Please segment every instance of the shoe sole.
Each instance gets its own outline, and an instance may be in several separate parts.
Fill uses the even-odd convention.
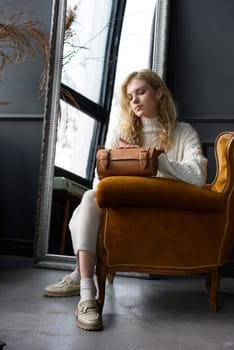
[[[96,326],[88,326],[80,322],[78,318],[77,312],[75,312],[76,319],[76,323],[77,327],[83,330],[88,331],[99,331],[103,330],[103,326],[102,323]]]
[[[47,297],[55,297],[59,298],[66,297],[79,296],[80,294],[79,290],[78,292],[69,293],[65,294],[59,294],[48,292],[44,292],[43,295]]]
[[[99,331],[103,330],[103,325],[93,326],[88,326],[81,323],[77,320],[76,323],[77,327],[83,330],[88,331]]]

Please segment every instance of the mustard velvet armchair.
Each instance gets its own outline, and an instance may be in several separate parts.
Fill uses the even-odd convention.
[[[98,186],[96,195],[97,203],[102,209],[102,216],[97,249],[97,262],[96,271],[99,290],[99,306],[102,313],[105,296],[106,277],[117,272],[133,272],[162,275],[180,275],[205,274],[206,286],[209,293],[209,306],[211,311],[216,312],[217,308],[217,296],[220,280],[220,269],[231,257],[234,239],[234,132],[222,132],[217,138],[215,144],[215,151],[217,170],[216,177],[212,184],[201,187],[175,180],[159,178],[119,177],[111,177],[101,180]]]

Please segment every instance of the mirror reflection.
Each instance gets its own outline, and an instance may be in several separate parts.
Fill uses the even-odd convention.
[[[59,107],[59,112],[54,125],[47,119],[45,127],[50,129],[56,127],[55,134],[49,138],[55,137],[54,147],[47,144],[47,138],[45,142],[48,152],[55,153],[50,157],[53,161],[53,178],[51,178],[46,164],[42,178],[42,186],[46,179],[52,184],[51,195],[51,206],[43,217],[47,217],[43,223],[39,222],[37,251],[46,249],[45,256],[74,256],[68,224],[73,211],[78,206],[85,191],[91,187],[94,176],[96,148],[104,144],[110,130],[115,126],[119,105],[118,96],[120,84],[130,71],[146,68],[154,68],[162,77],[164,70],[167,26],[167,14],[168,2],[160,0],[149,0],[145,2],[138,0],[101,0],[97,2],[93,0],[66,0],[65,33],[62,40],[61,77],[61,85]],[[48,244],[40,243],[42,232]],[[42,214],[43,198],[39,209]]]

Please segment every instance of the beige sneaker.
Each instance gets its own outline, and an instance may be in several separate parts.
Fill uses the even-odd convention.
[[[69,275],[66,275],[62,280],[55,284],[50,285],[45,288],[43,294],[45,295],[43,296],[56,297],[67,297],[72,296],[79,295],[80,291],[80,284],[73,281]]]
[[[101,316],[99,314],[97,304],[95,300],[87,300],[89,301],[80,302],[77,304],[76,313],[76,323],[78,327],[84,330],[91,331],[93,331],[102,330],[103,328]]]

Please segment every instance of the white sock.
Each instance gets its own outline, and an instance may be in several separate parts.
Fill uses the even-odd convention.
[[[79,283],[80,281],[80,274],[77,270],[76,268],[74,271],[69,274],[69,275],[71,278],[75,283]]]
[[[86,301],[89,300],[95,300],[96,294],[96,288],[94,282],[92,278],[87,278],[89,279],[81,279],[80,282],[80,302]]]

